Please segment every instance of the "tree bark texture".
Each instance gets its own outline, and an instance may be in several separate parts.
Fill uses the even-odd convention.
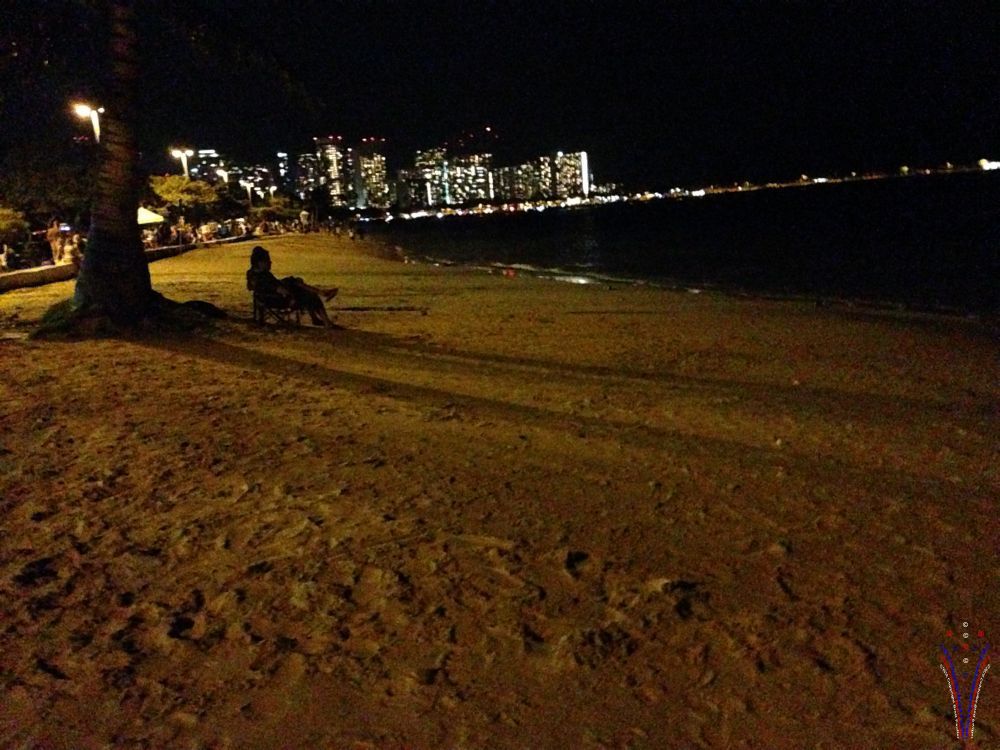
[[[152,300],[151,282],[137,221],[137,212],[142,183],[135,127],[137,112],[136,104],[139,73],[135,11],[130,0],[110,0],[111,35],[109,57],[111,68],[111,84],[101,121],[101,161],[89,237],[74,294],[74,305],[82,311],[100,312],[121,323],[134,323],[143,317]]]

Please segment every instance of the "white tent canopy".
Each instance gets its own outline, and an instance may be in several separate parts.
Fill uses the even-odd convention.
[[[138,209],[137,221],[139,225],[157,224],[165,221],[164,217],[150,210],[140,206]]]

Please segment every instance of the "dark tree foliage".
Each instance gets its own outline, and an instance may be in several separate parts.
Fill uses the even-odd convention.
[[[298,123],[302,138],[319,131],[321,102],[291,76],[273,52],[283,45],[261,43],[271,35],[259,16],[237,12],[224,0],[189,0],[167,3],[156,0],[136,0],[129,5],[133,8],[139,68],[136,135],[145,172],[160,173],[177,169],[167,151],[172,145],[192,144],[196,126],[203,143],[231,150],[232,144],[261,143],[260,151],[232,155],[256,159],[272,145],[287,142],[289,120]],[[108,45],[110,26],[106,0],[4,0],[0,17],[0,156],[20,147],[37,148],[43,142],[50,153],[71,151],[74,138],[91,142],[90,127],[73,117],[68,104],[79,99],[107,107],[104,95],[110,84]]]
[[[96,181],[96,168],[93,145],[79,142],[72,148],[65,148],[63,143],[49,144],[40,139],[15,149],[10,149],[0,160],[0,205],[15,206],[26,214],[33,227],[45,226],[51,219],[61,219],[77,226],[84,225],[89,219],[90,204]]]
[[[88,72],[94,70],[95,46],[104,33],[95,26],[96,17],[83,3],[42,1],[35,3],[12,2],[4,5],[0,29],[0,122],[0,203],[24,211],[35,227],[44,226],[52,217],[78,222],[86,220],[96,178],[96,151],[90,135],[70,113],[69,101],[91,98],[98,81]]]

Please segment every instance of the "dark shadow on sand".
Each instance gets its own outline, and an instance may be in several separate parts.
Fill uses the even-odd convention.
[[[566,380],[597,379],[611,382],[632,381],[655,383],[671,389],[709,390],[721,396],[735,396],[742,400],[752,399],[774,407],[804,409],[810,412],[831,412],[860,421],[876,420],[912,409],[946,412],[954,419],[991,407],[988,395],[963,393],[952,398],[922,399],[896,395],[853,391],[804,385],[769,383],[722,378],[700,377],[670,372],[645,371],[596,365],[570,365],[556,361],[468,351],[416,341],[401,340],[381,334],[351,330],[348,344],[367,350],[397,356],[419,357],[423,363],[438,364],[442,370],[459,361],[475,367],[477,372],[492,371],[500,374],[511,369],[536,370],[547,378],[558,378]]]
[[[697,435],[642,424],[563,413],[549,409],[421,385],[413,385],[375,376],[351,372],[326,364],[302,361],[224,342],[219,338],[193,337],[132,340],[138,345],[213,362],[240,369],[252,369],[284,379],[291,378],[355,392],[360,396],[377,394],[431,407],[457,406],[477,411],[477,417],[534,426],[573,434],[581,439],[611,437],[625,444],[654,449],[672,455],[697,457],[708,461],[782,469],[794,464],[797,470],[821,482],[836,484],[849,477],[853,485],[876,485],[881,493],[891,493],[896,496],[922,496],[930,494],[937,500],[967,498],[977,487],[881,466],[847,461],[837,456],[809,454],[787,450],[779,451],[722,438]],[[332,332],[314,329],[321,338],[333,337],[331,357],[349,357],[351,337],[364,341],[362,349],[384,348],[386,343],[371,335],[352,331]]]

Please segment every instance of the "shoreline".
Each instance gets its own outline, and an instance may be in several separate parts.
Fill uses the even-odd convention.
[[[438,267],[469,269],[492,275],[505,275],[511,277],[521,274],[543,280],[564,283],[622,288],[646,288],[679,293],[699,294],[706,293],[719,294],[736,299],[793,302],[825,307],[892,312],[907,315],[966,319],[994,327],[1000,326],[1000,313],[942,305],[919,305],[911,302],[821,293],[812,294],[791,291],[759,290],[719,283],[697,283],[666,279],[646,279],[639,277],[617,276],[604,272],[571,271],[557,267],[547,267],[518,263],[487,262],[483,261],[465,262],[408,252],[402,245],[377,238],[365,238],[361,243],[369,243],[377,249],[372,252],[373,257]]]
[[[532,272],[626,283],[643,282],[671,288],[711,288],[735,294],[814,298],[839,303],[886,306],[949,314],[998,315],[996,291],[986,280],[995,268],[993,204],[1000,184],[992,173],[984,172],[962,180],[926,183],[911,180],[907,189],[869,184],[864,187],[823,185],[834,192],[810,195],[793,191],[781,198],[758,191],[716,206],[704,199],[623,204],[519,214],[496,213],[462,217],[424,218],[371,225],[371,234],[405,245],[413,257],[478,266],[533,266]]]
[[[357,252],[376,259],[438,267],[467,269],[491,275],[515,276],[519,274],[542,280],[573,284],[604,286],[608,288],[645,288],[687,294],[718,294],[735,299],[802,303],[827,308],[895,313],[902,315],[963,319],[984,325],[995,335],[1000,335],[1000,312],[943,305],[921,305],[904,301],[822,293],[804,293],[792,291],[753,289],[742,286],[710,282],[690,283],[672,279],[619,276],[603,272],[570,271],[557,267],[534,266],[522,263],[478,262],[464,262],[413,253],[396,242],[373,236],[347,241]],[[75,278],[75,268],[72,264],[21,269],[0,273],[0,294],[16,289],[44,285]],[[167,246],[144,250],[150,263],[198,249],[210,248],[218,245],[251,242],[258,244],[270,242],[281,237],[324,236],[338,242],[342,240],[326,233],[314,232],[301,235],[296,233],[253,237],[243,237],[178,246]]]
[[[205,334],[42,342],[0,336],[0,596],[6,604],[0,640],[0,745],[203,747],[513,748],[814,746],[932,747],[954,738],[949,692],[933,666],[941,639],[957,617],[987,630],[1000,608],[993,567],[1000,396],[996,345],[965,319],[886,314],[856,315],[803,303],[568,284],[379,259],[355,243],[323,234],[264,238],[277,273],[341,289],[333,310],[344,330],[253,325],[244,277],[250,247],[241,245],[196,250],[149,266],[156,290],[175,300],[206,299],[231,314]],[[0,295],[0,334],[25,332],[70,287],[67,282]],[[987,745],[1000,737],[988,694],[978,715],[977,740]]]

